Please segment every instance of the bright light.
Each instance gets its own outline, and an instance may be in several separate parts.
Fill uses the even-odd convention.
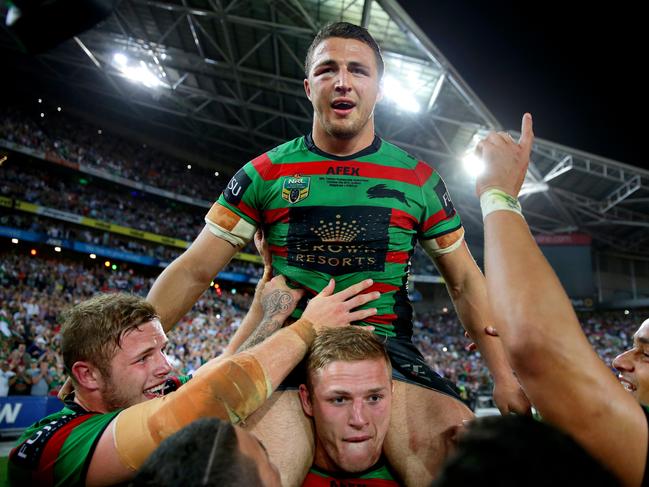
[[[40,114],[41,119],[42,117],[43,119],[45,115],[42,111]]]
[[[60,112],[61,112],[61,107],[59,107],[61,106],[57,107],[57,111]]]
[[[232,294],[236,294],[237,292],[236,288],[233,288],[231,291]]]
[[[220,314],[216,314],[216,318],[219,319],[221,319],[221,315]]]
[[[18,244],[19,242],[20,241],[16,238],[12,238],[11,241],[14,244]]]
[[[165,53],[162,53],[160,56],[160,57],[162,60],[166,60],[167,56]]]
[[[97,132],[100,136],[102,134],[102,130],[100,129],[99,128]]]
[[[39,104],[42,103],[42,99],[40,98],[38,98],[38,102]]]
[[[214,284],[214,281],[211,281],[210,286],[210,287],[214,286],[215,282]]]
[[[128,65],[128,57],[122,53],[115,53],[113,57],[113,61],[119,66],[124,66]]]
[[[628,310],[624,310],[624,314],[627,315],[631,314],[630,313],[630,311]]]
[[[219,172],[217,171],[213,174],[217,177],[219,176]]]
[[[188,170],[191,170],[192,168],[191,164],[188,164],[187,167]]]
[[[442,310],[443,313],[447,313],[448,312],[448,308],[446,307],[445,306]]]
[[[94,259],[92,260],[96,259],[97,255],[96,257],[96,254],[92,253],[89,255],[90,259]]]
[[[462,161],[465,171],[470,175],[476,177],[483,173],[485,169],[485,165],[483,160],[476,155],[473,150],[465,155]]]
[[[110,261],[105,261],[104,263],[105,267],[110,267],[111,264]]]
[[[61,252],[61,247],[57,246],[54,247],[55,252]]]
[[[37,251],[34,249],[31,249],[30,253],[33,257],[34,256],[37,254]]]
[[[396,108],[408,112],[417,113],[422,109],[412,93],[412,90],[404,86],[402,82],[391,76],[385,76],[383,83],[383,91],[386,97],[394,104]]]
[[[116,264],[112,264],[111,269],[113,270],[117,270],[117,266]]]
[[[441,349],[445,352],[449,351],[447,350],[449,349],[445,346]]]

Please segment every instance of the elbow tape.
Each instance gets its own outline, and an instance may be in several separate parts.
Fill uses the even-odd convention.
[[[242,421],[263,404],[272,392],[272,386],[263,367],[253,355],[243,352],[231,358],[205,365],[199,376],[195,377],[178,390],[166,396],[143,402],[122,411],[116,418],[114,433],[115,446],[122,463],[129,468],[136,470],[163,440],[197,419],[205,417],[215,417],[235,423]]]

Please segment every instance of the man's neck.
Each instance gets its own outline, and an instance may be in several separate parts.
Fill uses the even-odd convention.
[[[369,123],[363,131],[354,137],[346,138],[335,137],[327,133],[324,128],[315,122],[312,129],[312,134],[313,142],[317,148],[329,154],[342,157],[354,154],[362,150],[371,145],[375,137],[373,124]]]
[[[76,389],[74,392],[74,397],[73,401],[79,405],[85,410],[89,412],[107,413],[112,411],[110,410],[102,399],[91,392],[89,393],[84,393]]]

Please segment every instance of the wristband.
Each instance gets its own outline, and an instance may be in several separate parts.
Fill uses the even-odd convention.
[[[522,209],[518,199],[499,189],[491,188],[481,194],[480,199],[480,204],[483,217],[483,221],[492,212],[501,210],[514,212],[522,216]]]

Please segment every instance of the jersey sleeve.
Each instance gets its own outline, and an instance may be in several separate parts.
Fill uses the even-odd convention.
[[[10,485],[37,485],[58,487],[85,485],[85,478],[96,444],[106,428],[120,410],[105,414],[91,414],[63,416],[52,422],[43,424],[40,428],[31,431],[28,437],[24,438],[11,452],[8,464],[8,479]]]
[[[270,162],[268,157],[264,154],[243,166],[232,178],[228,183],[225,189],[206,215],[205,220],[207,226],[213,234],[229,242],[236,247],[242,247],[252,239],[256,230],[261,223],[261,213],[264,203],[264,183],[263,175]]]
[[[464,238],[464,231],[460,217],[454,207],[449,193],[443,180],[439,174],[433,170],[427,175],[427,179],[422,186],[422,195],[424,208],[423,215],[419,224],[419,242],[430,257],[435,258],[455,250],[461,245]]]

